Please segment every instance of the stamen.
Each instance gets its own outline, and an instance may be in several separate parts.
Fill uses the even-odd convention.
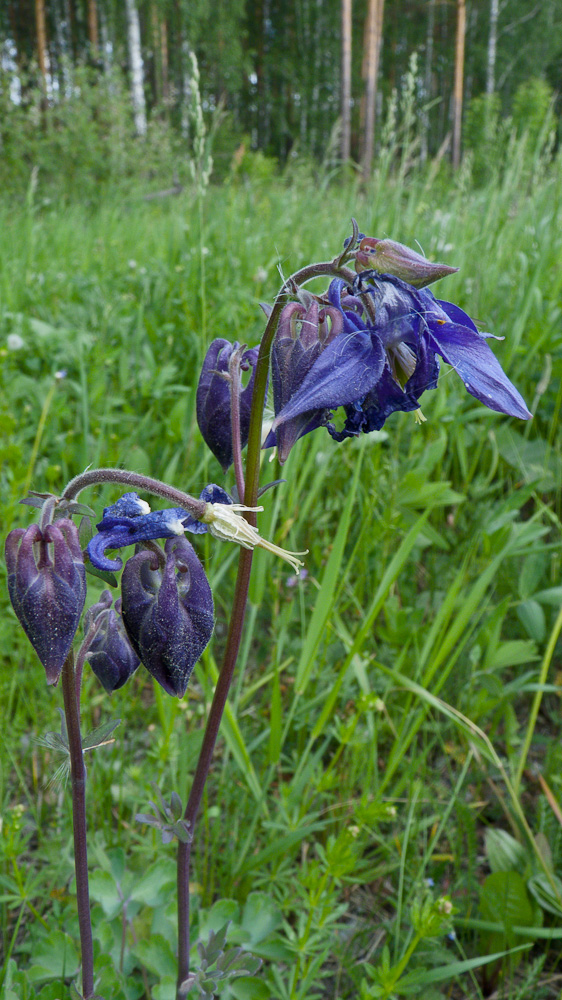
[[[251,551],[256,547],[264,548],[288,562],[296,572],[304,565],[297,557],[307,552],[293,552],[286,550],[263,538],[259,534],[258,529],[249,524],[238,512],[255,512],[264,511],[262,506],[251,508],[241,504],[231,504],[208,503],[202,521],[209,526],[209,532],[215,537],[220,539],[234,542]]]

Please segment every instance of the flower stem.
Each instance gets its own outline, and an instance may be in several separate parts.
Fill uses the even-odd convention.
[[[86,829],[86,812],[85,797],[86,775],[81,742],[79,713],[75,681],[73,652],[71,650],[64,664],[62,672],[62,684],[70,760],[74,846],[74,858],[76,881],[77,901],[82,963],[82,988],[84,1000],[89,1000],[94,994],[93,947],[89,895]]]
[[[156,479],[130,471],[108,468],[101,468],[87,471],[77,476],[68,483],[61,497],[62,500],[70,501],[76,498],[82,490],[88,487],[108,483],[118,483],[136,488],[163,498],[184,509],[196,518],[201,519],[206,509],[206,503],[168,485]]]
[[[252,565],[252,550],[242,548],[240,552],[234,599],[223,661],[212,702],[191,790],[183,818],[189,822],[191,836],[198,813],[240,647]],[[255,371],[246,466],[245,497],[239,496],[248,507],[255,507],[257,503],[263,412],[267,387],[270,351],[283,305],[299,286],[317,276],[334,275],[342,277],[349,282],[353,281],[354,273],[340,264],[336,261],[313,264],[298,271],[284,283],[276,298],[263,335]],[[178,963],[177,1000],[183,1000],[188,989],[190,940],[189,935],[189,884],[191,843],[179,843],[177,861],[178,917]],[[250,524],[256,527],[256,514],[248,511],[245,515]]]
[[[234,671],[241,641],[253,554],[251,550],[241,548],[233,604],[224,657],[208,717],[201,749],[190,793],[183,818],[189,822],[191,835],[197,817],[217,738],[223,713]],[[179,842],[177,862],[178,916],[178,1000],[185,996],[180,988],[189,975],[189,878],[191,843]]]

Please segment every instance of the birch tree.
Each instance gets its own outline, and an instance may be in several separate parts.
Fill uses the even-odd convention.
[[[342,20],[342,60],[341,83],[341,158],[344,163],[350,159],[351,125],[351,76],[352,54],[352,0],[342,0],[341,8]]]
[[[136,133],[143,137],[147,130],[146,105],[144,91],[144,72],[138,11],[134,0],[126,0],[129,55],[131,75],[131,93]]]
[[[495,72],[497,41],[497,27],[499,11],[499,0],[490,0],[490,20],[488,40],[487,59],[486,86],[486,94],[492,94],[495,90]]]

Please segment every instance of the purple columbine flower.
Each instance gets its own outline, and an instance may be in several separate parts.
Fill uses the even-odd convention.
[[[195,534],[202,534],[209,530],[207,525],[196,519],[181,508],[167,508],[163,510],[146,513],[149,506],[134,493],[126,493],[114,504],[105,508],[102,520],[96,526],[97,532],[87,545],[88,555],[92,565],[101,570],[118,571],[122,568],[122,561],[119,557],[112,560],[105,555],[106,549],[116,549],[146,541],[184,536],[185,530]],[[200,498],[208,503],[232,504],[232,499],[222,488],[215,484],[210,484],[201,491]]]
[[[233,461],[232,446],[230,382],[229,363],[233,354],[240,349],[240,345],[218,337],[211,343],[204,360],[197,388],[196,399],[197,422],[204,440],[226,473]],[[246,446],[248,438],[251,406],[255,372],[259,348],[246,349],[241,355],[240,368],[245,371],[252,369],[251,375],[247,384],[240,392],[240,432],[242,449]]]
[[[363,304],[358,308],[358,295],[350,295],[343,281],[337,278],[329,285],[329,300],[343,315],[344,330],[330,342],[307,373],[296,392],[275,417],[273,430],[277,436],[283,424],[324,410],[323,422],[336,440],[381,428],[389,414],[397,410],[417,410],[423,390],[437,387],[440,356],[456,370],[469,392],[491,409],[522,419],[529,419],[531,415],[519,393],[507,377],[486,342],[486,334],[480,334],[470,317],[454,304],[436,299],[427,288],[417,289],[393,275],[370,277],[361,294]],[[343,430],[338,432],[329,422],[329,412],[340,406],[345,407],[346,421]],[[375,319],[371,316],[364,299],[369,294]]]
[[[137,669],[141,662],[130,642],[121,617],[121,601],[117,600],[113,608],[111,593],[106,590],[101,594],[99,603],[91,607],[86,614],[84,628],[86,632],[95,623],[96,632],[88,647],[86,659],[94,673],[108,694],[122,687]]]
[[[288,303],[283,309],[272,347],[272,378],[275,415],[279,414],[288,406],[322,353],[344,328],[343,316],[339,310],[330,305],[322,306],[317,297],[302,290],[301,301]],[[299,438],[325,423],[325,408],[320,407],[315,409],[310,408],[281,423],[275,431],[269,434],[264,447],[277,445],[279,461],[284,464],[294,444]]]
[[[142,550],[128,560],[123,571],[122,582],[122,613],[123,621],[133,648],[145,666],[167,693],[180,697],[184,695],[193,668],[209,642],[214,627],[213,596],[203,568],[189,542],[184,538],[169,538],[165,545],[165,566],[160,568],[156,553]]]
[[[78,627],[86,596],[86,576],[77,528],[70,519],[60,519],[55,523],[49,524],[42,530],[36,522],[26,529],[13,529],[6,538],[5,555],[8,573],[8,589],[11,602],[21,625],[45,668],[48,684],[57,684],[65,660],[70,650]]]

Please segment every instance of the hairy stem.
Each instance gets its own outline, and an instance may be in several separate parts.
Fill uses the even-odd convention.
[[[77,476],[68,483],[60,499],[68,501],[74,500],[82,490],[88,487],[108,483],[117,483],[136,488],[163,498],[184,509],[198,519],[203,517],[207,504],[203,501],[195,498],[156,479],[130,471],[107,468],[102,468],[87,471]]]
[[[71,650],[64,664],[62,672],[62,684],[70,760],[74,846],[74,858],[76,881],[77,901],[82,963],[82,988],[84,1000],[88,1000],[93,996],[94,988],[93,949],[89,894],[86,830],[86,804],[85,797],[86,775],[81,742],[79,713],[75,682],[73,653]]]
[[[199,809],[240,647],[252,565],[252,550],[241,549],[231,617],[223,661],[208,717],[202,746],[184,816],[190,825],[191,838]],[[355,274],[336,261],[313,264],[298,271],[285,282],[276,298],[263,335],[255,371],[246,466],[245,503],[248,507],[255,507],[257,503],[263,412],[267,387],[270,350],[283,306],[301,285],[315,277],[323,275],[337,275],[352,283]],[[178,967],[177,1000],[185,998],[189,973],[189,885],[191,842],[187,844],[179,843],[177,861],[178,915]],[[256,525],[256,513],[248,512],[244,515],[251,524]]]
[[[208,717],[201,749],[190,793],[183,817],[189,822],[191,837],[198,813],[216,742],[225,705],[233,676],[241,640],[246,606],[253,551],[241,548],[233,605],[224,657]],[[178,918],[178,1000],[186,995],[180,990],[189,973],[189,878],[191,843],[179,842],[177,860]]]

